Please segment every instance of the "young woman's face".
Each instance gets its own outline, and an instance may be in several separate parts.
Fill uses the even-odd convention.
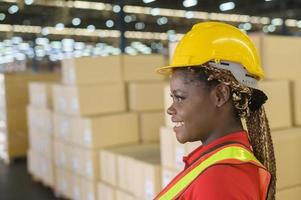
[[[200,140],[203,141],[207,138],[214,125],[214,119],[216,115],[216,108],[213,97],[212,90],[205,83],[200,81],[190,82],[190,78],[193,78],[192,75],[184,71],[175,70],[172,75],[170,84],[171,94],[173,101],[172,105],[168,108],[167,113],[172,116],[172,120],[175,124],[174,128],[174,132],[176,133],[177,140],[181,143],[196,141]]]

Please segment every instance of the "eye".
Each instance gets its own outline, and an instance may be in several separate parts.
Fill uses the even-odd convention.
[[[171,93],[170,97],[171,96],[174,102],[181,103],[184,99],[185,101],[185,97],[178,95],[172,95]]]

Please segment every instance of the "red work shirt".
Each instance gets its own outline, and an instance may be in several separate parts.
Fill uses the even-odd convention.
[[[206,170],[197,178],[188,187],[179,198],[179,200],[260,200],[259,176],[257,167],[251,164],[247,163],[242,164],[221,164],[215,165],[210,167]],[[192,164],[192,162],[196,159],[203,153],[209,149],[217,145],[227,142],[237,142],[247,147],[251,150],[251,147],[249,142],[247,133],[243,131],[230,134],[218,139],[211,143],[206,146],[203,145],[199,147],[182,160],[185,162],[185,169]]]

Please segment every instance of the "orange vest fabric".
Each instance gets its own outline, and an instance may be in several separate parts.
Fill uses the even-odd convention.
[[[240,144],[227,144],[218,147],[201,157],[186,169],[182,172],[158,194],[155,200],[169,200],[178,199],[185,190],[191,183],[207,169],[212,166],[219,164],[227,164],[231,165],[236,164],[248,163],[252,164],[257,167],[259,175],[260,183],[259,188],[261,200],[265,200],[267,195],[268,187],[270,182],[271,176],[264,166],[259,162],[250,150]]]

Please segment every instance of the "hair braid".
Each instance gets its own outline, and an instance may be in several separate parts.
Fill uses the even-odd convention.
[[[254,154],[257,158],[267,169],[271,174],[271,180],[267,197],[268,200],[275,200],[276,186],[276,162],[275,160],[273,144],[267,117],[263,105],[261,108],[251,113],[249,117],[246,118],[246,122],[248,130],[251,145],[253,149]]]

